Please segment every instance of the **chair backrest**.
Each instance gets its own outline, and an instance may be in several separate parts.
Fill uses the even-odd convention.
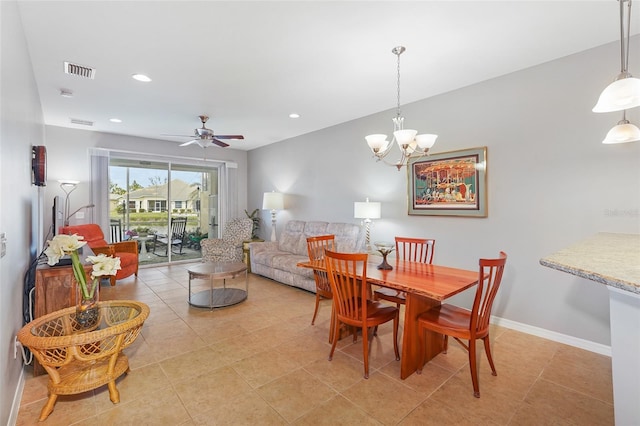
[[[507,257],[507,253],[501,252],[498,259],[479,259],[479,279],[472,310],[471,322],[470,326],[472,335],[481,333],[488,330],[493,302],[500,286]]]
[[[321,236],[307,237],[307,248],[310,261],[320,261],[324,259],[325,250],[335,251],[335,235],[323,235]],[[314,276],[317,288],[326,292],[331,292],[331,288],[327,272],[314,269]]]
[[[171,230],[170,232],[171,236],[171,240],[180,240],[184,239],[185,234],[186,230],[186,226],[187,218],[185,217],[172,217],[171,220]]]
[[[243,241],[251,240],[253,225],[253,221],[249,218],[235,218],[226,223],[223,233],[222,240],[229,245],[238,247],[242,245]]]
[[[83,237],[83,241],[86,241],[88,246],[91,248],[97,248],[106,247],[109,245],[104,238],[104,234],[99,225],[95,224],[84,224],[80,225],[68,226],[60,228],[62,234],[72,235],[76,234]]]
[[[110,239],[111,243],[120,242],[122,241],[122,232],[121,219],[110,219]]]
[[[406,237],[395,237],[396,255],[399,259],[430,264],[432,263],[435,249],[435,239],[414,238]]]
[[[358,277],[366,277],[367,260],[368,256],[367,253],[341,253],[325,250],[325,262],[333,295],[334,305],[337,315],[342,321],[352,325],[357,325],[364,322],[367,317],[367,295],[368,297],[367,285]]]

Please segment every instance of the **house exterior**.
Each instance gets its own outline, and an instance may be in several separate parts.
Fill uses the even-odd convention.
[[[170,188],[172,196],[172,200],[168,201],[169,184],[154,185],[131,191],[125,194],[115,196],[111,193],[110,198],[112,210],[128,202],[128,208],[130,212],[165,212],[168,210],[175,213],[199,213],[201,206],[200,198],[201,194],[199,185],[190,184],[178,179],[171,180]]]

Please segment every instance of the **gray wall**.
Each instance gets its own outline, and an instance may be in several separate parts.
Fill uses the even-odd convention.
[[[31,184],[31,145],[43,145],[43,116],[20,19],[15,2],[1,1],[0,6],[1,49],[0,82],[1,101],[0,106],[0,232],[5,232],[7,237],[7,255],[0,259],[0,378],[0,424],[10,424],[17,414],[11,412],[12,404],[19,395],[22,360],[20,354],[14,360],[14,337],[22,326],[23,278],[30,261],[30,252],[35,250],[37,236],[32,231],[32,214],[37,211],[40,190]]]
[[[495,257],[500,249],[506,251],[509,257],[504,284],[493,313],[510,326],[606,353],[610,344],[608,292],[605,286],[542,267],[539,263],[540,258],[599,232],[640,233],[640,143],[606,145],[600,144],[607,131],[621,119],[622,113],[597,114],[590,112],[600,92],[618,73],[619,45],[613,43],[402,107],[406,127],[440,135],[432,151],[439,152],[482,146],[488,148],[488,218],[407,216],[407,173],[374,161],[363,138],[370,133],[391,133],[394,111],[388,111],[254,150],[249,153],[249,208],[261,207],[262,192],[274,190],[285,192],[286,210],[278,213],[279,230],[290,219],[358,222],[353,217],[353,202],[366,199],[382,202],[382,217],[372,229],[372,240],[391,240],[395,235],[433,237],[437,240],[435,263],[476,270],[478,257]],[[263,212],[262,238],[267,238],[271,229],[267,212]],[[633,55],[629,69],[640,73],[640,55]],[[640,108],[635,108],[629,118],[640,126]],[[631,52],[640,52],[640,36],[632,40]],[[469,294],[455,298],[454,303],[469,303]],[[335,108],[340,108],[340,100],[336,99]]]

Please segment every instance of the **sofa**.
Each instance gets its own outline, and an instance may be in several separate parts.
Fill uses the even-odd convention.
[[[282,232],[278,241],[272,242],[253,242],[249,244],[251,272],[260,275],[267,277],[279,282],[315,293],[315,282],[312,269],[298,267],[297,263],[309,260],[306,241],[307,237],[334,234],[335,238],[336,250],[340,252],[363,252],[365,245],[365,236],[363,228],[359,225],[346,223],[332,223],[316,221],[304,221],[294,220],[288,222]]]

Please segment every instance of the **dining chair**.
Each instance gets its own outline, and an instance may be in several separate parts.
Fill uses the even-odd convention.
[[[430,264],[432,263],[435,247],[435,239],[414,238],[404,237],[395,237],[396,255],[398,259]],[[397,308],[406,303],[406,294],[401,291],[383,287],[374,291],[374,300],[385,300],[396,304]]]
[[[320,236],[307,237],[307,249],[310,261],[323,261],[325,249],[335,251],[335,235],[324,235]],[[326,271],[321,271],[314,269],[313,272],[316,286],[315,307],[311,325],[314,325],[318,310],[319,304],[321,298],[329,299],[333,299],[330,282]],[[334,313],[332,304],[332,311],[331,320],[329,341],[333,342]]]
[[[387,322],[393,320],[393,339],[396,361],[400,359],[397,341],[399,318],[399,309],[368,299],[368,286],[358,277],[366,277],[366,272],[368,255],[364,253],[339,253],[325,249],[325,261],[333,296],[333,303],[336,315],[336,320],[334,326],[334,336],[338,336],[340,322],[353,327],[353,338],[356,342],[356,328],[362,329],[363,345],[364,378],[369,379],[369,328],[374,327]],[[328,360],[332,361],[338,338],[334,338]]]
[[[500,286],[507,257],[507,253],[501,252],[498,259],[480,259],[478,283],[473,305],[471,310],[448,304],[442,304],[425,312],[418,317],[418,323],[420,338],[419,343],[420,353],[424,354],[426,337],[424,333],[428,330],[444,335],[443,353],[447,353],[448,343],[448,336],[452,337],[468,351],[471,375],[475,397],[479,398],[478,361],[476,355],[476,339],[482,339],[489,364],[492,371],[492,375],[497,376],[497,374],[490,350],[489,324],[493,302]],[[424,359],[416,373],[421,374]]]

